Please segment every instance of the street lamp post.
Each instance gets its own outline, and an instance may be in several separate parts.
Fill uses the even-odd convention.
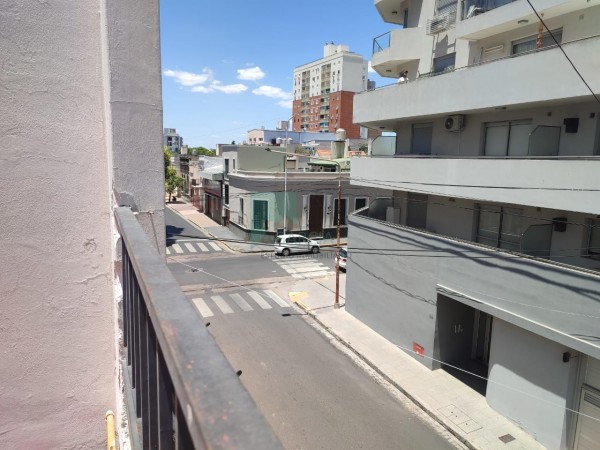
[[[339,300],[339,279],[340,273],[339,260],[341,233],[341,185],[342,175],[341,166],[339,162],[323,158],[310,156],[311,159],[321,160],[331,162],[337,165],[338,173],[338,191],[337,230],[336,259],[336,280],[335,295],[334,308],[338,309],[340,307]],[[287,157],[290,153],[274,150],[267,147],[266,150],[273,153],[277,153],[285,155],[285,162],[287,165]],[[287,191],[287,180],[285,180],[285,188]],[[284,168],[284,177],[287,172],[286,168]],[[284,214],[285,212],[285,202],[284,204]],[[285,231],[285,223],[284,225],[284,233]]]

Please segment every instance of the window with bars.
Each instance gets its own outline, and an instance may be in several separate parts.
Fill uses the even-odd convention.
[[[268,216],[268,201],[264,200],[253,200],[253,228],[257,230],[268,230],[269,219]]]

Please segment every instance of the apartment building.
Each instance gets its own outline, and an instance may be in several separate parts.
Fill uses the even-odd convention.
[[[334,132],[340,128],[345,128],[348,138],[355,138],[366,137],[366,130],[361,131],[361,127],[353,123],[353,100],[355,93],[365,91],[367,87],[368,77],[368,62],[360,55],[350,52],[349,46],[330,43],[324,46],[323,58],[295,68],[293,76],[294,81],[293,90],[293,112],[292,127],[293,131],[326,132]]]
[[[163,128],[163,146],[168,147],[172,153],[180,153],[183,145],[183,139],[177,132],[175,128]]]
[[[463,376],[481,391],[493,408],[508,417],[549,448],[600,448],[600,327],[600,77],[600,5],[596,2],[552,0],[532,2],[535,12],[526,0],[494,2],[431,0],[375,0],[375,6],[385,22],[404,26],[374,39],[372,65],[379,74],[390,77],[390,85],[355,95],[354,122],[372,129],[396,133],[372,140],[369,157],[352,161],[352,185],[390,188],[394,194],[349,217],[350,261],[348,265],[347,310],[432,369],[442,369],[461,373],[451,365],[483,377]],[[408,71],[407,82],[395,82],[403,71]]]

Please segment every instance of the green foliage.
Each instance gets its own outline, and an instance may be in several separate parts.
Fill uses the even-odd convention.
[[[184,182],[183,178],[177,175],[177,172],[175,168],[170,166],[166,166],[165,177],[165,189],[169,196],[169,203],[173,194],[177,188],[181,188]]]
[[[212,149],[208,149],[204,147],[200,146],[198,147],[189,147],[188,150],[188,154],[197,155],[210,156],[214,156],[216,155],[216,151]]]

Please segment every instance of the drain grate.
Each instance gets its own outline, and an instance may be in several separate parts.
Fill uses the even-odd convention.
[[[515,440],[516,440],[516,438],[509,434],[505,434],[507,435],[500,436],[499,439],[500,440],[504,443],[506,444]]]

